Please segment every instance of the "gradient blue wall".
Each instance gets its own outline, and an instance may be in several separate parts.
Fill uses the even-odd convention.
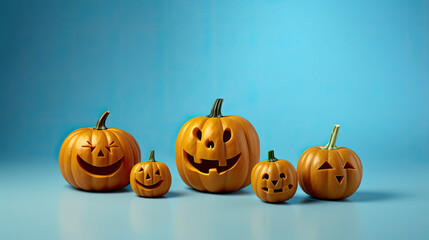
[[[74,129],[94,125],[101,114],[108,108],[111,112],[107,124],[111,127],[121,128],[133,134],[140,145],[145,159],[150,149],[156,148],[158,159],[173,164],[175,138],[182,124],[192,117],[208,114],[215,97],[225,98],[223,114],[243,116],[252,122],[259,134],[261,142],[261,155],[264,160],[267,150],[275,148],[277,157],[288,159],[295,164],[303,151],[310,146],[326,144],[333,125],[337,123],[342,125],[338,141],[339,145],[350,147],[360,155],[365,166],[374,161],[384,164],[402,160],[425,162],[429,149],[429,1],[423,1],[241,1],[2,1],[0,8],[0,35],[1,120],[0,156],[3,163],[19,157],[33,157],[46,164],[57,164],[57,156],[62,141]]]

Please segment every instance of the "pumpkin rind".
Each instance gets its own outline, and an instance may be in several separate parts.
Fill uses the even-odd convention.
[[[189,186],[200,191],[219,192],[231,192],[245,187],[250,184],[251,171],[253,167],[259,160],[259,139],[255,129],[246,119],[236,116],[222,116],[220,112],[223,99],[217,99],[214,104],[210,115],[206,117],[197,117],[190,120],[184,124],[180,130],[176,140],[175,153],[176,163],[179,174],[184,183]],[[203,163],[216,165],[216,167],[203,169],[208,172],[202,171],[195,166],[204,165]],[[225,131],[230,131],[230,137],[228,141],[224,142],[224,137]],[[198,138],[197,130],[201,132],[201,139]],[[232,162],[236,164],[227,165]]]
[[[294,167],[289,161],[280,159],[274,159],[274,152],[271,150],[268,155],[272,155],[272,159],[271,157],[266,161],[261,161],[254,167],[252,171],[251,178],[252,188],[256,196],[263,201],[272,203],[277,202],[283,202],[291,198],[295,195],[297,188],[297,175],[296,171]],[[273,181],[277,181],[275,185],[274,185]],[[280,177],[283,172],[284,176]],[[268,176],[265,180],[264,176]],[[276,191],[282,191],[280,192],[274,192]],[[262,189],[265,188],[266,190]]]
[[[129,184],[129,175],[133,165],[140,161],[140,149],[135,139],[128,133],[122,130],[113,128],[105,128],[104,123],[109,111],[107,111],[100,119],[102,123],[99,127],[104,130],[98,130],[98,128],[84,128],[73,131],[64,141],[61,147],[59,155],[59,164],[62,175],[67,182],[76,188],[88,191],[110,191],[124,187]],[[90,172],[91,169],[97,172]]]
[[[303,191],[311,196],[322,199],[343,199],[352,195],[359,187],[362,177],[362,164],[357,154],[348,148],[335,146],[336,137],[338,133],[339,125],[335,125],[330,142],[327,146],[312,147],[306,150],[301,156],[298,163],[297,170],[299,183]],[[325,169],[320,169],[327,162],[329,167]],[[345,168],[347,164],[350,168]]]
[[[154,156],[154,151],[152,150],[148,161],[146,162],[137,163],[133,168],[130,175],[130,184],[133,191],[138,195],[142,197],[159,197],[165,195],[169,191],[171,184],[171,174],[167,165],[161,162],[155,161]],[[141,184],[148,186],[153,186],[153,188],[147,188]]]

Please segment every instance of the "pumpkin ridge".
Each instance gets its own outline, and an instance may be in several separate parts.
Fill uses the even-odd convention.
[[[315,155],[318,154],[319,149],[311,148],[310,148],[304,152],[303,156],[301,156],[302,162],[300,170],[299,170],[301,177],[299,177],[299,180],[302,190],[308,194],[309,194],[313,192],[311,185],[304,180],[308,178],[307,177],[307,176],[304,177],[301,175],[310,175],[308,177],[311,181],[311,169],[309,174],[308,173],[309,171],[306,169],[310,169],[312,168],[312,161],[308,160],[310,155],[311,155],[313,159]]]
[[[225,126],[226,122],[224,121],[232,121],[236,123],[242,130],[244,137],[246,146],[241,150],[240,157],[239,161],[243,161],[244,157],[241,157],[244,155],[243,152],[244,149],[249,149],[248,141],[246,132],[245,131],[245,130],[241,124],[233,118],[229,117],[225,117],[220,119],[222,125],[222,129],[225,129]],[[246,162],[246,168],[247,168],[246,172],[247,172],[246,176],[241,183],[239,188],[237,189],[241,189],[243,185],[246,181],[248,177],[251,173],[251,171],[249,171],[249,167],[250,163],[248,162]],[[233,176],[231,176],[227,178],[227,181],[225,181],[224,188],[225,189],[227,184],[231,181],[228,180]],[[250,161],[250,151],[248,151],[248,157]],[[235,130],[233,134],[236,135]]]
[[[185,123],[183,125],[180,129],[178,134],[176,138],[177,139],[175,145],[175,159],[179,159],[183,159],[183,151],[180,151],[181,148],[182,150],[182,141],[183,137],[190,125],[190,123],[194,121],[194,118],[189,120]],[[178,161],[176,160],[176,167],[179,173],[179,175],[184,175],[182,163],[184,162],[182,161]],[[184,180],[185,184],[191,187],[187,180]],[[185,179],[187,178],[182,178]]]
[[[336,154],[338,159],[336,160],[340,162],[341,162],[341,169],[343,177],[341,184],[345,186],[341,194],[338,194],[341,196],[340,199],[344,198],[345,194],[347,193],[349,188],[348,177],[348,172],[343,170],[344,165],[343,161],[343,157],[339,152],[337,149],[336,151],[334,151]]]
[[[66,161],[63,159],[70,159],[72,158],[73,148],[72,151],[67,151],[67,147],[67,146],[72,145],[72,146],[75,145],[78,138],[80,132],[76,131],[76,133],[70,137],[71,138],[64,142],[60,150],[60,154],[62,149],[64,152],[65,150],[66,151],[63,155],[61,159],[60,166],[64,169],[64,174],[66,175],[62,177],[70,184],[73,185],[73,184],[77,185],[76,181],[74,178],[73,173],[71,167],[66,164]],[[63,146],[65,146],[65,148],[64,151],[63,149]],[[67,154],[67,156],[63,156],[66,154]],[[62,172],[63,174],[63,171],[61,171]]]
[[[135,164],[133,164],[135,159],[134,152],[132,149],[130,142],[126,135],[120,132],[116,131],[109,131],[108,130],[109,134],[113,134],[118,140],[118,143],[123,150],[124,152],[123,168],[127,168],[132,169]],[[120,180],[117,184],[117,185],[121,185],[125,184],[124,186],[128,185],[129,183],[129,181],[124,181],[128,178],[123,178],[121,182]],[[125,139],[126,143],[127,144],[123,144],[123,139]],[[131,158],[132,162],[132,164],[129,160],[128,157]],[[128,167],[127,165],[131,164],[132,165]],[[127,153],[128,151],[128,155]]]
[[[316,149],[314,153],[314,157],[307,160],[309,163],[310,175],[309,173],[307,179],[306,183],[311,189],[311,195],[317,195],[319,194],[317,188],[313,188],[313,185],[311,184],[313,180],[313,176],[317,176],[313,173],[318,170],[314,170],[319,168],[315,167],[318,166],[320,164],[315,164],[315,162],[323,162],[319,159],[321,159],[321,154],[325,154],[320,149]],[[314,164],[315,166],[314,168],[313,166]],[[329,161],[329,157],[328,160],[326,161]]]
[[[112,132],[116,133],[117,132],[123,134],[120,136],[125,136],[125,138],[127,138],[129,144],[132,145],[131,149],[133,153],[133,155],[134,165],[139,162],[141,161],[141,152],[136,140],[135,139],[132,135],[125,131],[120,129],[114,128],[109,128],[109,131]],[[118,137],[117,135],[114,136]]]
[[[73,164],[79,165],[73,158],[73,156],[77,156],[77,150],[76,148],[72,148],[71,155],[71,170],[73,174],[73,177],[75,180],[77,188],[82,189],[88,190],[89,191],[93,189],[87,188],[85,187],[84,182],[85,181],[81,181],[80,178],[75,178],[75,174],[79,174],[79,172],[75,173],[74,169]],[[92,130],[90,129],[87,130],[89,131],[84,131],[80,134],[77,137],[76,141],[73,145],[75,146],[79,140],[79,139],[84,138],[90,138],[92,142],[92,133],[91,135]],[[89,185],[89,186],[93,186],[92,180],[91,182]]]
[[[188,175],[188,172],[183,169],[186,169],[185,163],[186,159],[183,158],[185,157],[184,154],[185,154],[183,150],[184,149],[182,145],[182,139],[180,143],[181,157],[181,167],[183,172],[186,177],[186,179],[190,178],[192,179],[189,174],[194,174],[198,176],[199,182],[195,183],[191,183],[193,182],[187,180],[189,184],[187,185],[195,189],[202,191],[201,187],[204,187],[206,190],[206,188],[202,182],[202,181],[198,173],[191,173],[191,171]],[[190,126],[197,125],[194,122],[198,121],[197,120],[202,122],[202,126],[201,129],[203,128],[206,123],[209,119],[210,118],[204,117],[197,117],[188,121],[189,124],[188,125],[184,133],[184,135],[189,132],[188,131],[192,131],[192,127]],[[198,184],[201,186],[199,186],[194,184]],[[189,133],[189,134],[193,134],[190,132]],[[191,127],[191,128],[190,130],[189,127]]]
[[[352,179],[354,182],[358,178],[362,178],[362,173],[361,168],[360,159],[357,159],[355,155],[356,155],[353,151],[347,148],[341,148],[344,150],[338,152],[341,156],[344,156],[341,154],[346,154],[350,156],[352,156],[353,161],[355,161],[354,165],[355,167],[356,175],[357,175],[356,179]],[[342,198],[346,198],[352,195],[359,187],[361,183],[361,180],[359,180],[359,183],[354,187],[353,185],[354,183],[351,184],[352,190],[350,195],[348,187],[346,190],[342,197]],[[347,159],[347,156],[346,158],[342,157],[342,160],[343,159]],[[350,184],[347,181],[348,185]],[[346,173],[348,172],[346,171],[345,171]],[[348,176],[347,179],[348,181]]]
[[[256,130],[253,126],[248,120],[238,116],[228,116],[229,119],[232,119],[238,123],[242,128],[244,132],[245,137],[248,151],[249,159],[249,168],[247,176],[243,183],[239,189],[243,188],[247,186],[251,183],[251,177],[252,167],[259,163],[260,148],[259,143],[260,145],[258,134],[257,136]],[[254,149],[253,148],[249,148],[249,146],[252,146],[251,139],[248,138],[252,138],[254,137],[256,139],[253,139],[257,145],[257,147],[255,147],[256,151],[257,152],[253,153]]]

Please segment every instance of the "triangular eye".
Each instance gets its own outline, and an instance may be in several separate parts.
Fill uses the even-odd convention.
[[[143,170],[143,168],[140,168],[139,172],[142,172]]]
[[[351,164],[348,162],[347,161],[344,167],[344,169],[355,169],[352,164]]]
[[[321,167],[320,166],[318,170],[328,169],[332,169],[333,167],[326,161]]]
[[[160,175],[160,174],[158,169],[155,173],[155,175]]]

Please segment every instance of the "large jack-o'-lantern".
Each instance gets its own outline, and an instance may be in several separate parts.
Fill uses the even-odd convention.
[[[255,129],[246,119],[236,116],[223,116],[220,111],[224,99],[217,99],[212,108],[210,115],[203,117],[197,117],[190,120],[182,126],[176,141],[175,152],[176,164],[180,175],[183,181],[189,186],[200,191],[219,192],[229,192],[238,190],[250,184],[251,172],[254,165],[258,163],[260,150],[259,145],[259,139]]]
[[[357,154],[348,148],[342,147],[338,147],[335,145],[340,125],[335,125],[330,138],[329,143],[325,146],[312,147],[306,150],[301,156],[298,163],[297,170],[299,184],[304,192],[314,197],[322,199],[343,199],[352,195],[359,187],[362,177],[362,164]]]
[[[112,128],[106,128],[105,123],[106,119],[110,112],[106,111],[100,118],[95,127],[84,128],[73,131],[64,141],[61,147],[59,155],[59,164],[62,175],[67,182],[76,188],[88,191],[109,191],[121,188],[129,184],[129,176],[132,168],[136,163],[140,162],[140,149],[135,139],[128,133],[120,129]]]

